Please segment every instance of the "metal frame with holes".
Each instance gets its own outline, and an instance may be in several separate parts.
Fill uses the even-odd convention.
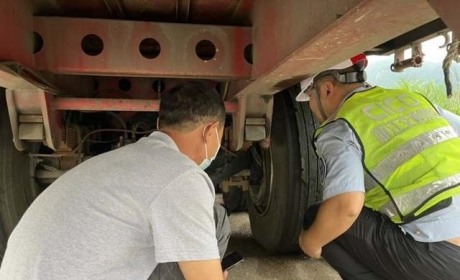
[[[39,17],[34,17],[34,32],[43,39],[43,47],[34,54],[36,69],[62,74],[85,75],[99,75],[141,77],[175,77],[208,78],[223,80],[228,79],[242,79],[251,77],[251,64],[244,59],[244,49],[251,44],[251,28],[243,27],[235,27],[162,23],[109,20]]]
[[[335,0],[333,4],[325,5],[318,1],[291,0],[255,1],[252,7],[253,27],[245,27],[144,22],[140,21],[49,17],[34,17],[30,2],[25,0],[2,0],[0,4],[0,37],[4,43],[0,44],[0,61],[15,61],[34,70],[40,70],[64,76],[69,75],[89,76],[140,77],[206,79],[231,82],[227,88],[226,99],[236,103],[226,103],[227,110],[233,114],[233,151],[243,148],[246,118],[266,118],[268,127],[272,116],[273,95],[310,75],[337,63],[357,53],[365,51],[435,19],[440,16],[456,35],[460,35],[460,27],[455,19],[459,6],[458,1],[392,0]],[[14,132],[18,114],[41,114],[43,118],[47,145],[56,149],[56,137],[59,133],[58,109],[76,110],[91,107],[100,110],[157,110],[157,101],[136,98],[120,101],[115,98],[102,100],[96,99],[68,99],[56,98],[41,87],[0,68],[0,86],[7,88],[9,93],[9,107]],[[40,102],[33,103],[20,92],[36,92]],[[190,8],[184,7],[177,10],[183,20],[189,18]],[[24,148],[18,139],[17,149]],[[400,11],[411,11],[400,17]],[[249,58],[244,54],[252,53],[255,57]],[[77,87],[86,83],[74,83]]]

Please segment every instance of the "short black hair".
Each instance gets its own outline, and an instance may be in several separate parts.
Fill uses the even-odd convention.
[[[219,121],[221,126],[224,126],[226,114],[224,103],[220,97],[219,93],[213,88],[202,82],[188,82],[179,85],[162,94],[160,103],[159,114],[159,128],[173,127],[183,131],[190,131],[203,124]]]

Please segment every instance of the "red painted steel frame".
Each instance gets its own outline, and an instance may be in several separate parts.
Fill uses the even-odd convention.
[[[52,107],[56,110],[70,110],[93,111],[135,111],[154,112],[159,110],[159,100],[143,100],[121,99],[89,98],[54,98],[52,101]],[[235,113],[238,109],[238,104],[235,102],[225,102],[226,112],[229,113]]]
[[[296,40],[296,45],[290,47],[294,50],[285,54],[273,52],[280,46],[286,43],[282,40],[272,40],[270,48],[266,48],[267,34],[279,33],[289,27],[296,26],[296,28],[313,28],[308,24],[314,24],[306,20],[291,23],[291,19],[282,17],[285,8],[282,6],[289,4],[291,9],[300,13],[304,12],[305,1],[301,0],[285,1],[281,0],[275,1],[259,1],[255,8],[259,14],[254,23],[254,42],[255,52],[254,71],[257,75],[257,79],[237,95],[261,94],[273,94],[300,81],[307,76],[336,64],[358,53],[363,52],[435,19],[439,17],[425,0],[364,0],[352,8],[345,14],[330,25],[319,31],[316,36],[302,40]],[[273,61],[271,65],[265,67],[266,71],[260,71],[260,66],[266,64],[267,60]],[[279,22],[268,24],[266,23],[278,18]],[[402,15],[401,11],[409,11]]]
[[[31,36],[33,29],[33,23],[32,10],[30,1],[20,0],[0,0],[0,61],[14,61],[19,62],[29,67],[34,67],[34,58],[31,51]]]
[[[312,37],[301,37],[291,41],[279,39],[281,33],[287,40],[292,32],[287,32],[292,28],[304,29],[309,28],[318,28],[314,21],[308,21],[308,11],[311,17],[315,18],[311,10],[305,9],[307,1],[299,0],[287,1],[283,0],[257,1],[254,9],[256,13],[254,21],[254,62],[253,71],[255,80],[236,94],[241,105],[241,112],[246,112],[246,98],[251,95],[272,95],[299,82],[312,74],[327,68],[356,54],[371,49],[376,46],[433,20],[439,17],[425,0],[365,0],[348,10],[345,14],[328,26],[319,29],[317,34]],[[240,149],[244,143],[243,134],[246,114],[240,113],[234,118],[234,130],[235,149]],[[270,48],[266,48],[266,43],[270,38],[267,34],[277,35],[276,40],[271,40]],[[334,1],[324,1],[323,13],[329,13],[327,4],[333,5]],[[285,53],[275,51],[279,49],[287,49],[285,45],[287,41],[292,43],[288,46],[292,51]],[[292,17],[286,17],[286,10],[296,14]],[[409,11],[402,15],[401,11]]]
[[[37,69],[63,74],[94,75],[152,77],[179,77],[225,79],[239,79],[251,77],[251,64],[244,59],[244,50],[252,41],[251,28],[241,27],[197,25],[111,20],[43,17],[34,17],[34,30],[43,37],[44,44],[42,49],[35,54],[35,63]],[[97,35],[103,42],[103,49],[100,54],[93,56],[86,54],[82,49],[82,39],[89,34]],[[139,46],[142,40],[147,38],[154,39],[160,44],[161,50],[158,57],[151,59],[146,58],[140,53]],[[196,53],[196,44],[202,40],[209,40],[215,45],[216,51],[214,58],[205,61],[199,58]]]
[[[442,19],[447,26],[451,29],[456,37],[460,39],[460,20],[458,19],[458,15],[460,11],[460,1],[456,0],[429,0],[428,2],[432,7],[438,14]]]

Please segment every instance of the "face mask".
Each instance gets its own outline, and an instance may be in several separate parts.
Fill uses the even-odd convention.
[[[205,141],[205,153],[206,157],[199,166],[202,170],[204,170],[210,166],[212,162],[216,157],[220,148],[220,142],[218,134],[217,127],[215,130],[218,143],[218,147],[214,155],[211,159],[208,159],[208,153],[207,144]],[[204,135],[204,129],[203,131],[203,137]]]

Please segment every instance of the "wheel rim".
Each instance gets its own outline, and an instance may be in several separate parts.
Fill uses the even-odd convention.
[[[254,150],[258,155],[261,162],[256,164],[261,164],[263,175],[260,185],[252,185],[249,189],[250,198],[255,208],[259,214],[264,215],[268,211],[270,204],[272,196],[273,187],[273,166],[271,158],[272,153],[271,148],[263,149],[258,147]]]

